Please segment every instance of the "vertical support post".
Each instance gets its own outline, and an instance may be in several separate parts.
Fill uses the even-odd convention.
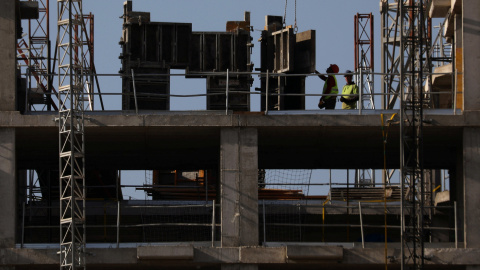
[[[265,204],[265,200],[262,200],[263,210],[263,233],[264,238],[263,241],[265,246],[266,244],[266,214],[265,210],[266,210]]]
[[[211,244],[213,248],[216,245],[214,244],[215,238],[215,231],[216,225],[215,210],[216,204],[215,206],[216,201],[214,199],[212,202],[212,226],[211,230],[212,240],[211,238],[212,243]]]
[[[134,71],[135,70],[131,69],[132,76],[132,80],[134,93],[134,97],[135,107],[136,113],[138,116],[138,106],[137,102],[136,87],[135,80]]]
[[[454,201],[454,232],[455,244],[455,248],[458,248],[458,229],[457,212],[457,203],[458,202]]]
[[[229,70],[228,68],[226,74],[227,72],[226,85],[226,105],[225,112],[227,116],[228,114],[228,109],[229,101],[228,103],[229,97]]]
[[[22,205],[22,216],[21,233],[21,248],[24,248],[24,244],[25,230],[25,202],[23,202]]]
[[[208,173],[206,169],[204,172],[204,178],[205,194],[205,202],[207,205],[208,201]]]
[[[359,115],[362,115],[363,103],[363,86],[364,88],[363,73],[362,68],[360,68],[359,71],[360,82],[359,97]]]
[[[268,113],[269,99],[269,72],[267,69],[266,74],[266,95],[265,99],[266,104],[265,109],[265,115],[269,114]]]
[[[358,202],[359,206],[359,214],[360,220],[361,234],[362,244],[362,248],[365,248],[364,234],[363,223],[362,210],[361,206],[361,202],[360,201]]]
[[[26,80],[27,80],[26,85],[27,85],[25,89],[25,108],[24,112],[27,113],[30,111],[28,100],[29,94],[29,89],[31,89],[31,71],[29,66],[26,70],[27,75]]]
[[[120,236],[120,223],[121,205],[119,200],[117,200],[117,222],[116,229],[117,227],[116,243],[116,247],[119,248]]]

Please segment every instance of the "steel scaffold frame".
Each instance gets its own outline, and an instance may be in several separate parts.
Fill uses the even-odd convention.
[[[60,218],[60,269],[86,269],[85,252],[86,237],[85,202],[85,167],[84,152],[85,148],[84,141],[84,101],[85,71],[83,65],[83,45],[82,36],[75,35],[75,28],[82,28],[84,24],[81,20],[82,12],[82,0],[58,0],[57,8],[58,16],[58,36],[57,40],[59,92],[59,152]]]
[[[28,79],[26,103],[26,111],[33,109],[35,104],[43,104],[41,110],[51,111],[52,109],[57,110],[57,107],[53,98],[57,94],[53,84],[53,78],[50,74],[52,73],[51,58],[50,27],[50,18],[49,14],[50,8],[49,0],[28,0],[31,2],[38,2],[39,6],[39,19],[28,19],[28,43],[22,38],[17,44],[18,60],[24,60],[27,69],[26,71]],[[30,94],[40,94],[41,92],[45,95],[42,102],[39,102],[38,99],[31,99]],[[32,88],[32,82],[37,83]],[[36,89],[35,93],[31,89]]]
[[[430,49],[429,28],[429,21],[426,15],[426,3],[422,0],[403,0],[398,3],[400,24],[400,57],[399,61],[400,75],[399,87],[400,91],[400,132],[401,136],[400,143],[400,167],[402,178],[401,225],[402,242],[401,251],[402,256],[401,269],[424,269],[424,249],[426,217],[425,206],[428,188],[426,184],[423,165],[423,108],[427,105],[423,91],[427,78],[426,74],[432,73],[428,53]]]

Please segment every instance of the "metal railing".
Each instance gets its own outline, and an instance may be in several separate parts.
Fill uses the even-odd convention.
[[[211,247],[215,246],[215,241],[219,236],[216,228],[220,226],[216,212],[219,206],[215,200],[196,204],[186,202],[176,203],[139,201],[118,201],[110,201],[95,205],[90,204],[87,208],[87,214],[91,220],[86,226],[90,243],[109,242],[120,248],[122,243],[183,242],[211,242]],[[50,233],[59,231],[59,225],[49,225],[47,221],[41,222],[37,220],[42,216],[31,216],[31,211],[48,210],[54,213],[58,212],[58,206],[30,205],[23,203],[20,231],[20,247],[24,248],[26,244],[36,243],[43,243],[38,236],[44,236],[46,231]],[[131,240],[120,240],[123,238],[130,238]],[[57,219],[53,214],[50,218]]]
[[[131,75],[119,75],[123,78],[128,78],[132,80],[133,84],[132,93],[127,93],[109,92],[104,90],[102,93],[84,93],[85,96],[100,98],[104,96],[110,96],[119,97],[126,96],[133,97],[134,101],[134,109],[136,114],[142,113],[137,101],[139,97],[176,98],[189,98],[219,96],[225,96],[225,114],[232,112],[229,108],[230,104],[229,97],[235,95],[262,96],[265,100],[263,114],[268,114],[272,111],[269,102],[270,97],[302,97],[306,100],[312,98],[326,97],[331,96],[337,99],[341,97],[356,96],[354,95],[345,95],[341,93],[341,86],[339,86],[339,94],[322,94],[321,89],[323,85],[323,81],[319,81],[319,86],[314,91],[319,93],[280,93],[280,91],[271,92],[270,86],[270,81],[282,77],[316,77],[320,75],[331,75],[342,76],[346,73],[326,74],[298,74],[246,72],[213,72],[193,74],[189,73],[179,74],[135,74],[132,69]],[[136,85],[140,79],[144,79],[167,77],[177,77],[179,76],[192,76],[196,77],[217,76],[225,77],[227,81],[224,93],[206,93],[202,90],[195,94],[176,94],[144,93],[138,92]],[[229,88],[229,79],[238,76],[257,76],[265,79],[266,83],[265,91],[236,91]],[[462,73],[456,72],[424,74],[425,76],[438,75],[447,75],[452,77],[452,89],[444,91],[428,91],[422,90],[422,95],[430,98],[444,96],[442,97],[450,96],[451,104],[443,109],[451,109],[453,114],[457,113],[456,103],[457,95],[462,92],[455,89],[455,79]],[[385,96],[391,97],[395,96],[399,97],[399,93],[392,92],[386,93],[363,93],[363,90],[358,92],[359,99],[356,110],[348,110],[351,112],[355,111],[361,116],[365,110],[375,110],[364,108],[363,103],[364,96],[369,95],[377,103]],[[29,95],[31,91],[27,87],[25,97],[25,104],[27,107],[27,113],[32,113],[36,111],[42,111],[45,105],[33,105],[29,103]],[[349,74],[358,77],[368,74],[372,76],[398,76],[401,74],[390,74],[365,71]],[[109,104],[112,109],[107,109],[107,111],[118,111],[121,106],[115,103]],[[320,113],[323,111],[316,108],[307,109],[298,109],[311,113]],[[118,77],[118,74],[95,74],[99,77]],[[51,96],[55,101],[57,93],[43,93],[44,97]],[[359,80],[358,89],[364,89],[364,80]],[[305,92],[313,92],[310,88]],[[90,108],[91,111],[100,111],[94,109]],[[279,106],[276,110],[281,110]]]
[[[378,234],[383,234],[384,230],[379,229],[388,229],[388,236],[396,239],[400,237],[401,224],[395,224],[368,223],[364,221],[365,214],[363,210],[376,211],[378,215],[384,215],[383,210],[388,211],[389,215],[399,215],[401,206],[389,203],[386,207],[381,203],[377,204],[358,201],[352,205],[304,202],[300,201],[296,202],[277,204],[271,205],[272,202],[263,200],[259,206],[261,210],[261,216],[260,227],[262,230],[261,242],[265,245],[272,242],[362,242],[362,248],[365,248],[366,236],[365,230],[368,229],[371,231],[377,229]],[[425,229],[432,233],[436,231],[453,232],[453,242],[446,242],[458,249],[458,236],[457,205],[455,201],[452,206],[432,206],[426,207],[433,211],[442,210],[453,211],[454,219],[453,227],[429,226]],[[326,218],[336,220],[333,216],[348,216],[341,219],[346,221],[342,223],[334,222],[325,222]],[[335,241],[324,240],[326,235],[325,230],[327,228],[336,232],[330,232],[330,239],[334,237]],[[289,208],[283,212],[284,217],[278,217],[282,207]],[[360,241],[356,240],[351,241],[351,235],[358,235]],[[352,233],[349,229],[356,229],[360,232]],[[397,229],[398,231],[397,235],[392,236]],[[287,232],[295,235],[286,236]],[[432,242],[431,236],[427,242]],[[305,229],[311,230],[306,234]],[[388,242],[395,242],[388,238]],[[322,219],[321,223],[315,222]],[[374,242],[383,242],[384,238],[382,241],[371,241]],[[337,212],[334,214],[325,212]],[[312,234],[312,230],[317,232]],[[307,235],[303,238],[302,234]]]

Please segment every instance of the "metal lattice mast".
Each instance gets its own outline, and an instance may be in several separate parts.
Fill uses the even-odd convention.
[[[399,61],[400,75],[399,87],[400,91],[400,103],[401,113],[400,117],[401,147],[401,161],[400,168],[402,176],[402,206],[401,210],[402,242],[402,269],[423,269],[424,263],[424,247],[426,216],[425,211],[426,189],[423,164],[423,109],[426,104],[424,97],[424,89],[426,78],[430,71],[424,69],[429,67],[428,53],[430,49],[428,31],[428,21],[425,14],[426,4],[423,0],[403,0],[398,4],[399,10],[400,30],[400,57]]]
[[[374,100],[374,77],[372,73],[374,70],[374,18],[372,14],[361,14],[357,13],[354,17],[354,24],[355,28],[354,33],[354,49],[355,61],[354,65],[356,73],[357,73],[355,81],[361,86],[362,96],[362,100],[359,101],[359,105],[364,109],[375,109]],[[375,174],[374,170],[358,169],[356,172],[356,186],[375,186]]]
[[[361,105],[363,109],[375,109],[373,96],[374,90],[374,77],[372,73],[374,70],[374,18],[372,14],[357,14],[355,16],[355,57],[355,70],[357,74],[357,85],[361,80],[362,92],[362,96]]]
[[[75,35],[75,28],[83,25],[81,20],[82,12],[82,0],[58,0],[57,8],[58,16],[58,51],[59,99],[59,142],[60,156],[59,160],[60,192],[60,269],[86,269],[85,252],[86,236],[85,205],[84,128],[84,101],[85,71],[83,65],[83,53],[82,36]]]

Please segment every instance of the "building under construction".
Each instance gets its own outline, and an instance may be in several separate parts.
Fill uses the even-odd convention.
[[[257,42],[252,39],[251,13],[245,12],[242,21],[229,21],[216,32],[193,30],[192,23],[152,21],[150,12],[136,10],[133,1],[125,1],[119,29],[121,70],[116,75],[122,82],[120,111],[105,110],[103,102],[111,97],[102,93],[94,61],[94,14],[83,13],[82,0],[58,0],[56,17],[51,13],[49,0],[2,0],[0,4],[0,206],[0,269],[182,269],[480,269],[480,216],[476,219],[480,169],[480,71],[480,0],[380,0],[380,20],[371,14],[355,15],[355,78],[360,90],[356,110],[306,110],[306,78],[316,76],[316,30],[298,32],[296,26],[286,26],[284,16],[265,15],[265,25]],[[171,111],[171,79],[175,69],[185,70],[184,78],[205,82],[206,111]],[[145,193],[145,200],[127,200],[121,170],[148,171],[150,181],[132,186]],[[374,69],[374,22],[381,26],[381,72]],[[346,175],[330,175],[325,182],[310,182],[311,170],[346,171]],[[324,194],[308,194],[315,185],[329,188]],[[251,100],[260,98],[260,111],[251,111]],[[252,50],[260,50],[260,63],[252,63]],[[381,91],[374,91],[374,78],[381,82]],[[50,34],[50,23],[58,27],[54,36]],[[252,87],[258,76],[259,88]],[[348,156],[350,162],[338,162]]]

